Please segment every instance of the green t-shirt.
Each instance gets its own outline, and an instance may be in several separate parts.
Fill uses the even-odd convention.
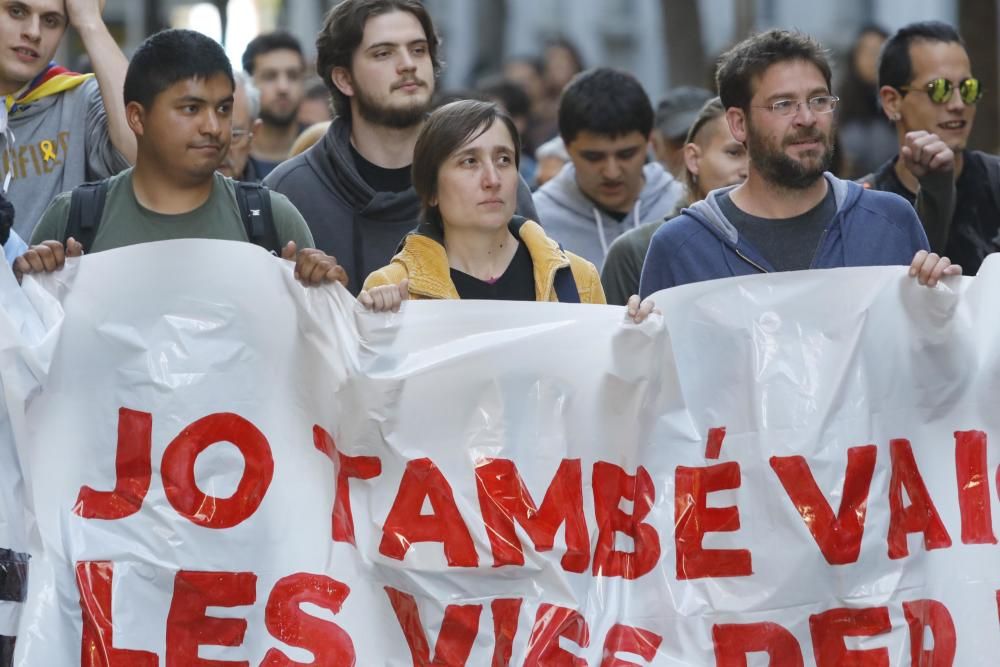
[[[643,224],[626,232],[613,241],[608,250],[601,272],[601,281],[608,305],[626,305],[630,296],[638,293],[643,264],[653,235],[670,218]]]
[[[205,203],[190,212],[173,215],[156,213],[142,206],[136,198],[132,184],[132,169],[128,169],[108,179],[109,186],[102,218],[92,245],[86,252],[91,253],[142,243],[166,240],[195,238],[242,241],[249,241],[239,213],[234,181],[215,173],[212,193]],[[299,249],[314,247],[314,240],[303,217],[285,196],[274,192],[270,192],[273,217],[278,240],[282,246],[293,240]],[[47,240],[64,240],[69,214],[72,192],[65,192],[57,196],[48,207],[32,235],[31,244],[37,244]]]

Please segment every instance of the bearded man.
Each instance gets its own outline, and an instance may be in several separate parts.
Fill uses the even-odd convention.
[[[922,284],[934,287],[941,276],[961,273],[960,267],[929,251],[927,236],[911,205],[899,196],[866,189],[855,183],[838,179],[827,171],[833,155],[834,113],[839,98],[831,94],[831,70],[824,50],[812,37],[796,32],[773,30],[746,39],[722,56],[715,76],[732,136],[747,146],[749,161],[748,177],[742,184],[717,190],[654,233],[643,267],[640,288],[642,298],[670,286],[746,274],[851,266],[910,264],[910,274]]]
[[[242,57],[243,71],[252,77],[252,82],[258,91],[260,123],[255,131],[250,154],[250,169],[261,179],[288,157],[289,151],[302,130],[296,119],[305,94],[304,77],[306,66],[302,48],[297,38],[287,32],[277,31],[259,35],[249,43]]]
[[[404,236],[417,227],[421,204],[412,186],[411,167],[415,142],[429,110],[441,64],[438,58],[439,40],[429,14],[419,0],[345,0],[328,12],[317,40],[317,72],[330,90],[336,116],[325,136],[310,149],[278,166],[264,181],[267,186],[287,196],[305,217],[319,249],[336,256],[350,278],[348,289],[356,294],[370,273],[388,264]],[[517,215],[537,219],[529,190],[522,180],[518,193]]]

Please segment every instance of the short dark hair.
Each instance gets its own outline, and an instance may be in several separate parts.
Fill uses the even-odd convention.
[[[772,64],[790,61],[804,61],[815,65],[823,75],[828,88],[832,87],[832,75],[826,49],[812,37],[801,32],[776,29],[754,35],[737,44],[721,56],[716,71],[716,82],[721,102],[726,109],[736,107],[748,112],[754,92],[754,83]]]
[[[188,79],[206,79],[219,74],[225,75],[235,89],[232,67],[223,47],[207,36],[191,30],[181,29],[169,29],[154,34],[143,41],[136,50],[128,66],[124,84],[124,103],[136,102],[148,108],[158,94],[177,82]]]
[[[560,98],[558,113],[558,123],[560,135],[567,147],[583,130],[611,137],[619,137],[635,131],[647,137],[651,134],[654,118],[654,111],[650,99],[637,79],[627,72],[605,67],[598,67],[578,73],[567,85]]]
[[[414,148],[412,167],[412,183],[421,203],[422,219],[443,235],[443,225],[437,206],[432,206],[431,201],[437,196],[438,174],[441,167],[450,155],[467,143],[487,131],[498,121],[503,122],[512,137],[515,153],[515,166],[520,167],[521,146],[519,134],[513,120],[495,103],[476,100],[461,100],[444,105],[431,113],[421,129]]]
[[[964,49],[964,42],[958,32],[949,24],[937,21],[913,22],[901,28],[884,43],[879,57],[878,74],[878,85],[898,88],[908,85],[913,77],[912,64],[909,52],[910,45],[915,41],[930,41],[961,44]]]
[[[261,55],[280,50],[291,50],[298,54],[304,65],[305,59],[300,41],[293,35],[285,31],[275,31],[259,35],[249,42],[242,56],[242,69],[253,76],[256,58]]]
[[[353,54],[362,42],[366,23],[371,17],[398,11],[410,12],[420,23],[426,36],[435,78],[440,74],[441,63],[438,57],[440,42],[429,13],[419,0],[344,0],[327,13],[316,42],[317,54],[317,72],[331,93],[334,110],[338,116],[350,118],[350,98],[342,93],[332,82],[332,72],[337,66],[350,70]]]

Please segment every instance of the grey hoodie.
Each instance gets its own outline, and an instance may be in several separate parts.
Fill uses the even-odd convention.
[[[9,172],[11,180],[7,196],[16,208],[14,228],[22,238],[29,239],[42,214],[56,195],[86,182],[106,178],[128,167],[130,163],[112,146],[104,107],[96,78],[91,78],[75,88],[48,96],[15,111],[10,115],[9,126],[15,138],[12,146],[8,137],[1,139],[3,151],[0,175],[0,185]]]
[[[534,202],[542,225],[549,236],[560,243],[567,250],[581,256],[601,268],[611,243],[627,230],[649,222],[660,220],[671,213],[684,195],[684,187],[658,163],[652,161],[643,167],[645,183],[633,210],[620,222],[608,216],[590,199],[583,193],[577,184],[574,165],[570,161],[556,176],[534,193]]]

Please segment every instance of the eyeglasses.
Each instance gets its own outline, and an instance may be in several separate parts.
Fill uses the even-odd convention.
[[[818,96],[810,98],[804,102],[788,99],[784,99],[778,100],[769,105],[759,106],[757,108],[768,110],[778,115],[787,117],[796,114],[802,104],[806,104],[812,113],[821,114],[825,114],[832,113],[836,107],[839,97],[829,95],[825,96]]]
[[[947,78],[939,77],[930,81],[923,87],[917,87],[902,86],[897,89],[903,92],[926,92],[934,104],[946,104],[951,100],[955,84]],[[966,105],[974,105],[982,98],[983,94],[981,83],[978,79],[970,77],[958,82],[959,96]]]
[[[238,129],[234,128],[231,132],[232,140],[234,142],[242,142],[246,138],[252,137],[253,133],[251,130],[243,129]]]

